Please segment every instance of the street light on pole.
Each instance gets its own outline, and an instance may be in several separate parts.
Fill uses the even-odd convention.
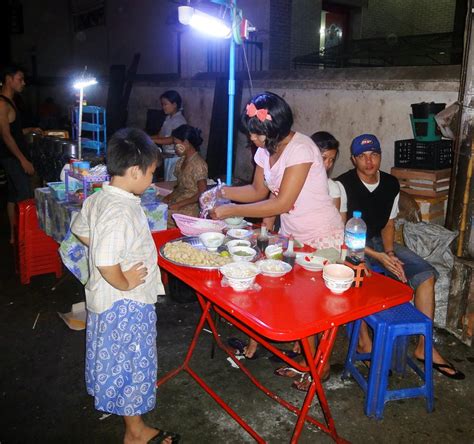
[[[81,78],[76,81],[73,85],[74,88],[79,90],[80,95],[79,100],[78,126],[78,154],[79,160],[83,159],[82,158],[82,123],[83,105],[83,101],[84,89],[89,86],[97,84],[97,80],[93,77],[86,77],[84,72]]]
[[[182,6],[178,7],[179,22],[184,25],[188,25],[199,31],[212,36],[222,38],[230,38],[229,49],[229,69],[228,92],[228,121],[227,144],[226,183],[232,185],[233,134],[234,130],[235,85],[235,52],[236,44],[242,44],[244,38],[248,38],[248,33],[256,30],[242,15],[242,10],[238,9],[236,0],[209,0],[213,3],[223,6],[230,11],[230,23],[200,11],[190,6]]]

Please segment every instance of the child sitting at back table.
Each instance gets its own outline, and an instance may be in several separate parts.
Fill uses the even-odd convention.
[[[154,171],[161,161],[157,147],[143,131],[135,129],[123,129],[116,132],[108,144],[107,157],[107,166],[111,179],[110,184],[104,184],[102,191],[95,193],[85,201],[82,210],[72,224],[71,230],[89,249],[90,278],[85,287],[87,308],[86,351],[85,375],[87,392],[94,397],[96,410],[123,416],[125,425],[124,443],[143,443],[152,442],[170,444],[179,442],[179,435],[150,427],[143,422],[141,415],[153,409],[156,401],[157,360],[156,339],[156,319],[155,305],[158,294],[165,294],[157,264],[157,252],[139,197],[151,184]]]

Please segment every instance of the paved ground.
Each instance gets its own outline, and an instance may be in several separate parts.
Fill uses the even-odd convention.
[[[1,346],[0,387],[2,419],[0,443],[120,443],[123,430],[121,419],[113,416],[102,418],[102,413],[94,410],[91,398],[86,394],[83,377],[84,333],[69,330],[56,313],[70,311],[71,304],[83,300],[82,287],[71,278],[52,293],[51,288],[55,281],[54,275],[34,278],[29,286],[22,286],[14,273],[11,252],[7,243],[5,220],[0,224],[0,303]],[[435,374],[435,412],[426,414],[423,401],[416,399],[388,403],[382,422],[364,417],[362,392],[353,381],[342,382],[340,378],[347,342],[341,329],[333,356],[332,378],[325,384],[330,406],[340,434],[353,443],[474,443],[474,352],[443,331],[437,331],[436,340],[438,348],[467,374],[466,381],[452,381]],[[146,416],[147,422],[182,433],[182,443],[241,443],[253,441],[186,374],[168,382],[159,392],[156,410]],[[270,443],[287,443],[296,418],[262,394],[241,374],[227,363],[222,352],[217,352],[214,359],[210,359],[211,337],[207,335],[200,342],[193,363],[198,372]],[[177,304],[163,297],[157,305],[158,321],[159,370],[160,376],[181,362],[199,316],[198,304]],[[263,356],[247,365],[270,387],[295,402],[301,402],[304,395],[290,388],[290,381],[271,375],[275,365]],[[300,443],[332,442],[327,436],[312,427],[305,427]],[[222,336],[236,335],[232,326],[222,325]],[[406,382],[393,375],[392,384]],[[32,328],[38,314],[36,326]]]

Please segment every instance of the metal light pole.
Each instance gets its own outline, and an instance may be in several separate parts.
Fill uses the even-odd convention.
[[[254,27],[250,25],[248,21],[242,17],[242,11],[237,9],[237,0],[210,0],[211,3],[219,4],[230,11],[231,19],[230,37],[226,30],[226,35],[220,34],[219,37],[230,38],[229,47],[229,69],[228,92],[228,121],[227,144],[226,183],[231,186],[232,183],[233,145],[234,119],[235,97],[235,52],[236,44],[242,44],[244,38],[248,38],[248,33],[255,31]],[[178,8],[179,20],[182,24],[192,26],[204,33],[211,34],[210,28],[216,26],[222,29],[223,23],[218,24],[219,20],[197,10],[189,6],[182,6]],[[199,22],[193,21],[195,16],[199,18]],[[241,36],[241,26],[245,30]],[[206,19],[206,24],[202,21]]]
[[[83,96],[84,88],[80,86],[79,90],[80,94],[79,101],[78,125],[78,156],[79,160],[82,160],[82,125],[83,103]]]
[[[79,90],[79,101],[78,124],[78,154],[79,160],[82,160],[82,124],[83,106],[84,88],[93,85],[97,84],[97,80],[93,77],[85,78],[85,75],[83,74],[81,79],[75,82],[73,86],[74,88]]]
[[[232,176],[233,154],[233,143],[234,121],[235,93],[235,41],[233,35],[230,40],[229,61],[229,70],[228,93],[228,122],[227,145],[227,154],[226,177],[226,182],[228,186],[232,185]]]

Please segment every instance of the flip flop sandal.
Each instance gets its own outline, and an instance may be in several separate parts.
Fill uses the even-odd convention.
[[[284,355],[291,359],[297,358],[297,357],[301,356],[301,353],[294,352],[293,350],[280,350]],[[269,357],[269,359],[270,361],[278,363],[282,362],[286,362],[278,356],[277,355],[273,355]]]
[[[164,430],[160,430],[158,434],[148,441],[148,444],[161,444],[165,439],[169,437],[172,439],[172,443],[174,444],[178,444],[181,438],[182,437],[178,434],[173,432],[169,432]]]
[[[311,384],[312,380],[311,376],[309,374],[305,373],[300,377],[300,379],[293,382],[291,386],[293,388],[299,391],[306,392],[307,392]]]
[[[302,378],[306,373],[298,370],[292,367],[286,366],[284,367],[280,367],[274,370],[274,375],[282,377],[291,378],[295,378],[299,377]]]
[[[234,337],[232,337],[227,339],[227,343],[234,351],[235,356],[244,356],[246,359],[253,360],[257,359],[259,356],[258,352],[256,351],[252,357],[247,357],[245,354],[245,350],[248,344],[244,343],[243,341],[238,338]]]
[[[465,374],[462,372],[456,369],[454,365],[451,362],[447,361],[447,364],[442,364],[433,362],[432,367],[432,368],[448,378],[456,380],[461,380],[465,379]],[[417,359],[418,361],[424,364],[426,360],[418,358]],[[454,371],[454,373],[450,373],[444,370],[445,369],[450,369]]]
[[[292,388],[303,392],[307,392],[311,384],[312,380],[311,376],[306,373],[304,374],[303,374],[299,381],[294,381],[292,384]],[[325,376],[321,378],[321,383],[323,383],[329,380],[330,378],[330,370]]]

